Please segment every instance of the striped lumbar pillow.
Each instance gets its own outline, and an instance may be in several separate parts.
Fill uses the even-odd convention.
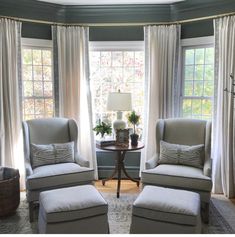
[[[74,162],[74,142],[70,142],[68,143],[58,144],[54,144],[55,152],[55,163],[59,163]]]
[[[191,146],[181,145],[177,144],[173,144],[162,141],[160,141],[160,154],[158,163],[161,164],[174,164],[185,165],[194,167],[198,168],[202,168],[203,166],[202,154],[204,150],[204,146],[203,144]]]
[[[74,142],[68,142],[70,143],[56,144],[41,145],[31,144],[31,159],[32,167],[35,168],[39,166],[54,164],[59,163],[74,162]]]
[[[56,163],[55,162],[55,158],[54,147],[52,144],[46,145],[41,145],[31,144],[31,159],[32,167],[35,168],[39,166],[47,165]]]

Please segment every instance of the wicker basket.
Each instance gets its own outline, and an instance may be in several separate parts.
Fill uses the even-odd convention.
[[[5,166],[3,173],[3,180],[0,180],[0,217],[4,217],[10,215],[14,213],[18,207],[20,202],[20,198],[19,179],[19,171],[15,169],[11,168],[6,168]]]

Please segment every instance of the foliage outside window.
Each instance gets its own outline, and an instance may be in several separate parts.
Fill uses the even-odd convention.
[[[141,118],[143,118],[142,114],[143,110],[144,96],[144,51],[124,51],[126,50],[114,51],[110,50],[108,51],[90,51],[90,65],[91,77],[92,91],[94,114],[95,119],[94,124],[97,124],[99,120],[110,123],[116,119],[116,111],[107,111],[106,107],[107,103],[108,93],[117,91],[116,92],[120,89],[121,92],[132,92],[132,106],[135,111],[141,115]],[[123,119],[127,121],[128,112],[123,112]],[[141,133],[141,122],[140,124],[138,133]]]
[[[213,99],[214,89],[214,48],[210,46],[204,46],[202,47],[190,47],[184,48],[183,53],[183,80],[182,113],[182,117],[187,117],[200,119],[211,120],[212,116]]]
[[[53,85],[52,72],[52,53],[51,49],[43,48],[28,47],[22,49],[22,62],[23,68],[22,72],[23,94],[23,119],[25,120],[37,118],[48,117],[52,117],[54,113]]]

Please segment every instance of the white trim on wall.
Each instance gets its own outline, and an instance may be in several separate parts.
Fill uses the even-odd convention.
[[[52,40],[37,39],[31,38],[21,38],[21,43],[23,47],[33,47],[37,48],[35,47],[51,48],[53,47]]]
[[[144,50],[144,41],[90,41],[89,44],[90,50],[93,51],[116,51],[114,50],[121,51],[136,51],[140,50],[140,51]]]
[[[198,46],[203,45],[214,44],[214,36],[209,36],[205,37],[201,37],[193,38],[182,39],[181,42],[181,46],[184,47],[197,45]]]

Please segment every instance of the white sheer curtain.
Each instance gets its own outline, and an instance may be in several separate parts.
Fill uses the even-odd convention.
[[[175,93],[177,86],[176,78],[178,65],[180,30],[180,25],[163,25],[161,26],[147,26],[144,28],[145,46],[145,90],[144,123],[143,140],[145,144],[145,148],[142,150],[141,159],[141,165],[140,170],[144,169],[145,161],[153,157],[156,150],[155,128],[157,119],[162,118],[174,117],[175,111]]]
[[[58,59],[59,83],[59,112],[62,117],[74,118],[77,122],[79,130],[78,145],[80,154],[90,161],[91,165],[95,170],[95,174],[97,179],[97,165],[94,138],[92,128],[92,107],[90,87],[89,68],[89,50],[88,46],[89,40],[89,29],[86,27],[70,26],[72,27],[56,26],[57,35]]]
[[[218,193],[224,193],[228,198],[234,197],[235,193],[235,154],[235,116],[234,99],[232,94],[224,92],[224,88],[228,88],[231,92],[232,88],[232,82],[230,78],[230,74],[235,75],[235,16],[230,16],[217,19],[214,20],[215,36],[215,47],[216,71],[215,75],[217,83],[217,89],[215,93],[216,103],[214,123],[214,130],[213,159],[214,166],[213,179],[213,192]]]
[[[0,166],[6,166],[20,169],[22,179],[24,174],[23,152],[21,130],[20,96],[19,89],[20,82],[19,71],[21,65],[19,64],[20,54],[20,47],[21,23],[19,22],[7,19],[0,19],[0,156]],[[25,184],[21,181],[22,186]]]

